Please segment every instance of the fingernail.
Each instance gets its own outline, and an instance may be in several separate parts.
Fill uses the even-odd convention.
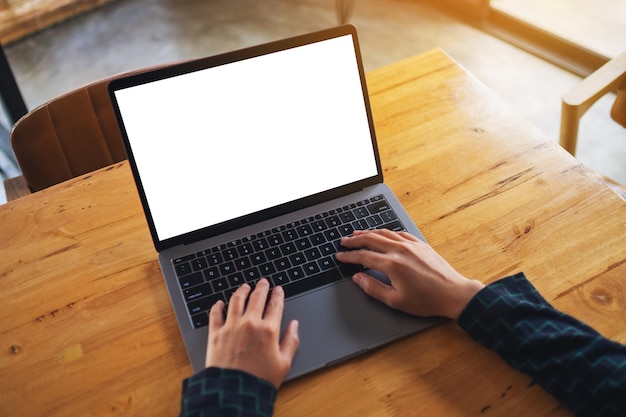
[[[354,274],[352,278],[353,282],[355,282],[357,285],[361,286],[362,278],[363,277],[359,274]]]

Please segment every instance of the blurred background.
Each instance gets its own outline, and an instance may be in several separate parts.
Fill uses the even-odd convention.
[[[125,71],[178,60],[201,57],[330,27],[346,22],[357,26],[366,72],[433,48],[441,48],[554,140],[558,142],[562,96],[603,63],[626,49],[626,0],[243,0],[0,0],[0,91],[3,95],[0,110],[0,179],[20,175],[7,142],[11,125],[24,113],[63,93],[90,82]],[[614,97],[608,96],[599,101],[582,119],[576,157],[589,168],[626,185],[626,131],[607,117]],[[0,204],[4,201],[3,188],[0,192]]]

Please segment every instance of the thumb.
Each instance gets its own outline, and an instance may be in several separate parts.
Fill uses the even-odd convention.
[[[358,273],[353,276],[353,280],[365,293],[374,298],[379,300],[386,304],[389,304],[389,298],[394,288],[384,284],[378,280],[368,274],[364,273]]]
[[[292,320],[288,325],[286,331],[280,344],[280,350],[284,357],[288,358],[290,364],[295,354],[299,344],[299,339],[298,332],[299,322],[296,320]]]

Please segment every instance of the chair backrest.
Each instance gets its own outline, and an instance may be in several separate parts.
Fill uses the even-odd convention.
[[[108,94],[107,87],[111,80],[132,74],[162,67],[160,66],[120,74],[92,83],[51,100],[28,113],[15,123],[10,134],[11,145],[25,180],[31,193],[123,160],[127,158],[117,123]]]

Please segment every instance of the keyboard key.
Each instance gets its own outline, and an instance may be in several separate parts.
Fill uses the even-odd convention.
[[[213,288],[214,292],[220,292],[225,290],[230,287],[229,286],[229,285],[226,278],[224,277],[220,277],[210,281],[210,282]]]
[[[341,218],[342,223],[349,223],[355,220],[356,219],[354,215],[351,211],[345,211],[339,215],[340,220]]]
[[[289,282],[288,274],[284,271],[283,272],[279,272],[271,276],[270,280],[273,284],[275,286],[281,285],[281,286]]]
[[[384,228],[394,231],[398,232],[401,231],[405,231],[405,229],[402,224],[398,221],[395,221],[384,225]]]
[[[234,287],[236,288],[230,288],[224,292],[224,296],[226,300],[230,300],[230,299],[235,292],[238,288],[239,287]]]
[[[367,206],[368,211],[372,214],[376,214],[391,209],[389,205],[386,200],[379,200]]]
[[[195,256],[196,255],[192,254],[190,255],[189,255],[175,259],[173,261],[174,264],[181,264],[181,263],[189,261],[195,258]]]
[[[245,283],[244,275],[245,273],[238,272],[236,273],[231,275],[227,277],[228,283],[230,287],[238,287],[244,283]]]
[[[264,254],[265,253],[260,252],[255,254],[251,257],[252,263],[254,265],[259,265],[266,262],[268,260],[267,259]]]
[[[262,251],[268,248],[269,246],[268,242],[265,238],[261,238],[253,242],[254,249],[258,252]]]
[[[271,263],[267,263],[260,266],[259,269],[261,276],[266,277],[267,277],[276,272],[276,270],[275,266]]]
[[[339,266],[339,271],[342,276],[348,278],[348,277],[352,277],[355,273],[359,272],[363,269],[360,266],[352,264],[346,264],[340,263]]]
[[[324,219],[325,218],[329,216],[329,214],[327,213],[320,213],[314,216],[316,220]]]
[[[286,230],[281,234],[285,242],[293,241],[294,240],[298,238],[297,231],[296,233],[295,229],[290,229]]]
[[[354,230],[367,230],[369,227],[366,220],[362,219],[359,219],[352,223]]]
[[[322,220],[318,220],[314,222],[313,221],[312,226],[313,230],[319,232],[326,230],[327,226],[326,223]]]
[[[278,271],[279,270],[285,270],[291,267],[291,264],[287,258],[282,258],[280,259],[275,261],[274,263]]]
[[[186,262],[175,265],[175,271],[178,277],[188,274],[192,272],[192,268],[189,262]]]
[[[214,266],[219,264],[223,262],[223,258],[222,258],[221,254],[217,253],[211,253],[207,258],[207,260],[210,266]]]
[[[270,230],[266,230],[259,233],[257,233],[256,238],[258,239],[265,238],[269,237],[272,233]]]
[[[258,269],[259,268],[254,267],[244,271],[243,275],[246,282],[257,280],[261,278],[261,275]]]
[[[240,271],[244,270],[250,267],[252,264],[249,258],[247,257],[237,259],[234,263],[236,268]]]
[[[219,277],[220,276],[219,271],[217,267],[211,267],[203,271],[205,279],[208,281]]]
[[[228,275],[234,272],[235,272],[235,267],[233,262],[228,262],[219,266],[219,268],[222,274],[224,275]]]
[[[320,268],[316,262],[310,262],[302,266],[302,268],[306,275],[312,275],[317,273],[320,272]]]
[[[296,241],[296,245],[297,249],[301,251],[311,247],[311,243],[309,239],[307,238],[303,238]]]
[[[366,207],[358,207],[353,211],[357,219],[364,218],[370,215]]]
[[[332,268],[334,268],[336,265],[332,257],[328,256],[318,260],[318,264],[321,270],[326,270]]]
[[[204,282],[204,279],[201,272],[197,272],[190,275],[187,275],[181,278],[179,278],[179,281],[181,288],[185,289],[193,286],[198,285]]]
[[[313,234],[313,230],[310,225],[306,224],[300,226],[296,229],[298,234],[301,238],[304,237],[311,236],[309,235]]]
[[[323,233],[317,233],[309,237],[309,239],[311,243],[313,246],[317,246],[326,242],[326,239]]]
[[[188,310],[190,314],[194,315],[201,312],[209,310],[215,303],[220,300],[225,301],[223,296],[220,294],[214,294],[207,297],[198,299],[187,304]]]
[[[342,224],[342,225],[338,227],[339,232],[341,236],[348,236],[352,234],[354,230],[354,229],[351,224],[347,223],[349,224]]]
[[[341,236],[338,230],[339,229],[334,228],[329,230],[323,233],[328,241],[332,241],[340,238]]]
[[[304,277],[305,276],[303,271],[301,267],[297,266],[287,271],[287,274],[290,280],[290,281],[294,281]]]
[[[305,256],[301,253],[296,253],[292,255],[289,258],[291,265],[295,266],[300,265],[306,262],[306,260]]]
[[[326,224],[327,224],[329,228],[337,227],[338,226],[342,223],[337,215],[334,215],[326,219]]]
[[[265,255],[268,260],[274,260],[282,256],[282,254],[278,248],[271,248],[265,251]]]
[[[304,292],[342,279],[341,275],[336,268],[334,268],[298,281],[283,285],[286,297],[290,297]]]
[[[285,255],[293,254],[293,253],[297,252],[297,248],[294,243],[293,243],[289,242],[291,243],[286,243],[280,246],[280,248],[281,252]]]
[[[237,248],[238,250],[239,256],[246,256],[252,254],[254,251],[253,247],[251,243],[246,243]]]
[[[280,234],[274,234],[269,237],[268,241],[271,245],[276,246],[280,245],[281,244],[285,242]]]
[[[367,222],[370,227],[371,228],[375,228],[382,225],[383,223],[382,219],[378,215],[374,215],[367,218]]]
[[[212,286],[208,283],[186,289],[183,292],[184,298],[185,296],[186,301],[191,301],[195,299],[207,296],[213,294]]]
[[[321,255],[318,249],[316,248],[312,248],[307,250],[303,253],[308,261],[312,261],[317,259],[321,257]]]
[[[208,312],[204,312],[204,313],[197,314],[193,316],[192,317],[192,323],[194,328],[200,328],[208,325]]]
[[[336,253],[337,249],[333,243],[327,243],[325,244],[320,246],[319,249],[321,254],[326,256],[330,255],[334,255]],[[340,241],[336,241],[338,242],[336,243],[340,245]]]
[[[390,210],[380,213],[380,215],[384,222],[387,223],[393,221],[397,219],[397,217],[393,211],[391,210]]]

